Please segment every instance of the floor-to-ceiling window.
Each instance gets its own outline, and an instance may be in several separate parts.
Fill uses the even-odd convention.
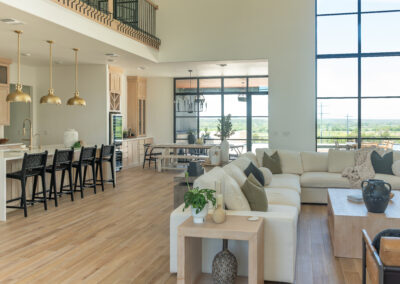
[[[188,133],[193,133],[196,138],[204,138],[206,143],[219,143],[219,139],[217,136],[217,129],[218,119],[229,114],[232,116],[232,122],[235,133],[229,140],[230,144],[243,145],[245,150],[253,150],[258,147],[268,147],[268,76],[239,76],[237,77],[209,77],[187,78],[175,78],[174,111],[175,116],[174,131],[174,136],[175,142],[188,142]]]
[[[346,148],[375,146],[387,148],[395,148],[400,146],[400,10],[400,0],[316,0],[317,72],[317,134],[317,149],[321,150],[334,147]]]

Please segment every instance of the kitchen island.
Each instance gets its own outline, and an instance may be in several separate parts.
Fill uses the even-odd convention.
[[[33,153],[40,153],[48,150],[48,158],[47,165],[51,165],[53,162],[53,157],[56,149],[60,150],[69,149],[63,145],[49,145],[47,146],[42,146],[39,148],[35,148],[31,150],[27,148],[17,148],[1,149],[0,152],[0,221],[6,221],[7,210],[14,210],[12,209],[7,209],[6,206],[7,205],[6,201],[20,196],[21,192],[21,186],[19,181],[5,178],[7,173],[13,172],[21,170],[24,153],[32,154]],[[105,179],[110,179],[111,173],[109,163],[104,164]],[[27,187],[27,199],[31,199],[32,185],[32,181],[28,178]],[[75,149],[74,160],[79,160],[80,148]],[[46,174],[46,184],[47,190],[50,186],[50,174]],[[57,189],[59,189],[61,172],[57,176]],[[88,171],[87,179],[92,179],[91,171]],[[99,145],[97,149],[101,149]],[[67,180],[64,184],[68,184]]]

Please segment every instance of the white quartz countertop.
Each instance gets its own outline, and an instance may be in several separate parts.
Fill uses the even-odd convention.
[[[5,161],[22,159],[25,153],[31,154],[36,153],[41,153],[47,150],[48,151],[48,155],[50,156],[54,155],[56,149],[60,150],[71,149],[68,147],[63,146],[65,145],[47,145],[45,146],[41,146],[40,148],[28,149],[29,148],[21,149],[14,149],[0,150],[0,159],[4,159]],[[75,148],[75,152],[79,152],[81,148]],[[91,145],[86,145],[87,148]]]

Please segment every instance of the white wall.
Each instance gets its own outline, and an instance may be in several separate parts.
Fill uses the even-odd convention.
[[[146,105],[147,109],[146,113],[147,129],[147,135],[153,137],[155,143],[173,143],[173,123],[174,119],[173,114],[173,78],[157,77],[149,77],[147,80],[147,98]]]
[[[270,87],[269,110],[270,120],[269,125],[270,147],[298,150],[315,150],[315,13],[314,0],[249,0],[245,1],[239,0],[171,0],[167,1],[158,1],[160,6],[157,21],[157,32],[162,41],[159,57],[160,62],[189,61],[240,60],[267,59],[269,63]]]
[[[95,144],[108,143],[108,108],[107,99],[108,95],[107,90],[107,65],[79,65],[79,79],[78,88],[81,97],[85,99],[87,104],[86,107],[70,106],[66,105],[67,100],[73,96],[74,90],[75,66],[55,66],[54,70],[53,83],[56,95],[60,97],[62,101],[62,105],[38,105],[38,118],[39,132],[41,133],[40,142],[42,145],[55,144],[63,144],[63,135],[65,130],[72,128],[77,130],[79,134],[79,139],[88,144]],[[41,72],[39,90],[40,94],[47,94],[49,84],[47,76],[48,68],[44,67],[39,70],[40,74]],[[36,98],[37,104],[41,98]]]

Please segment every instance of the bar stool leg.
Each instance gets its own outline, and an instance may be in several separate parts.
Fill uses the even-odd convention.
[[[113,188],[115,188],[115,177],[114,164],[114,160],[112,159],[110,160],[111,168],[111,172],[112,178]]]
[[[87,168],[89,166],[84,166],[83,182],[83,187],[85,187],[86,183]]]
[[[96,188],[96,182],[97,184],[96,180],[97,176],[96,178],[95,167],[95,161],[93,161],[91,165],[93,178],[93,186],[95,195],[97,193]]]
[[[32,199],[32,204],[34,204],[34,202],[36,195],[37,186],[38,176],[36,176],[35,175],[33,184]]]
[[[83,190],[84,190],[83,184],[82,171],[81,167],[79,167],[78,170],[80,184],[81,194],[81,198],[84,198]]]
[[[47,210],[47,206],[46,187],[45,177],[45,173],[44,171],[41,175],[42,183],[43,195],[44,209]]]
[[[73,185],[72,180],[73,182],[72,175],[72,168],[69,168],[68,170],[69,176],[70,192],[71,197],[71,201],[74,201],[74,192],[72,188],[72,183]]]
[[[22,189],[21,196],[21,201],[24,211],[24,217],[27,217],[27,212],[26,195],[26,179],[21,179],[21,191]]]
[[[54,193],[55,206],[58,207],[57,189],[56,184],[56,172],[53,172],[51,175],[51,180],[50,191],[49,195],[51,196],[52,190]]]
[[[65,173],[66,170],[64,169],[63,168],[61,178],[60,189],[59,193],[62,194],[63,192],[64,185]]]
[[[103,170],[102,163],[98,163],[100,164],[97,164],[96,169],[96,177],[97,175],[97,171],[99,168],[100,172],[100,177],[102,190],[104,193],[104,185]]]

